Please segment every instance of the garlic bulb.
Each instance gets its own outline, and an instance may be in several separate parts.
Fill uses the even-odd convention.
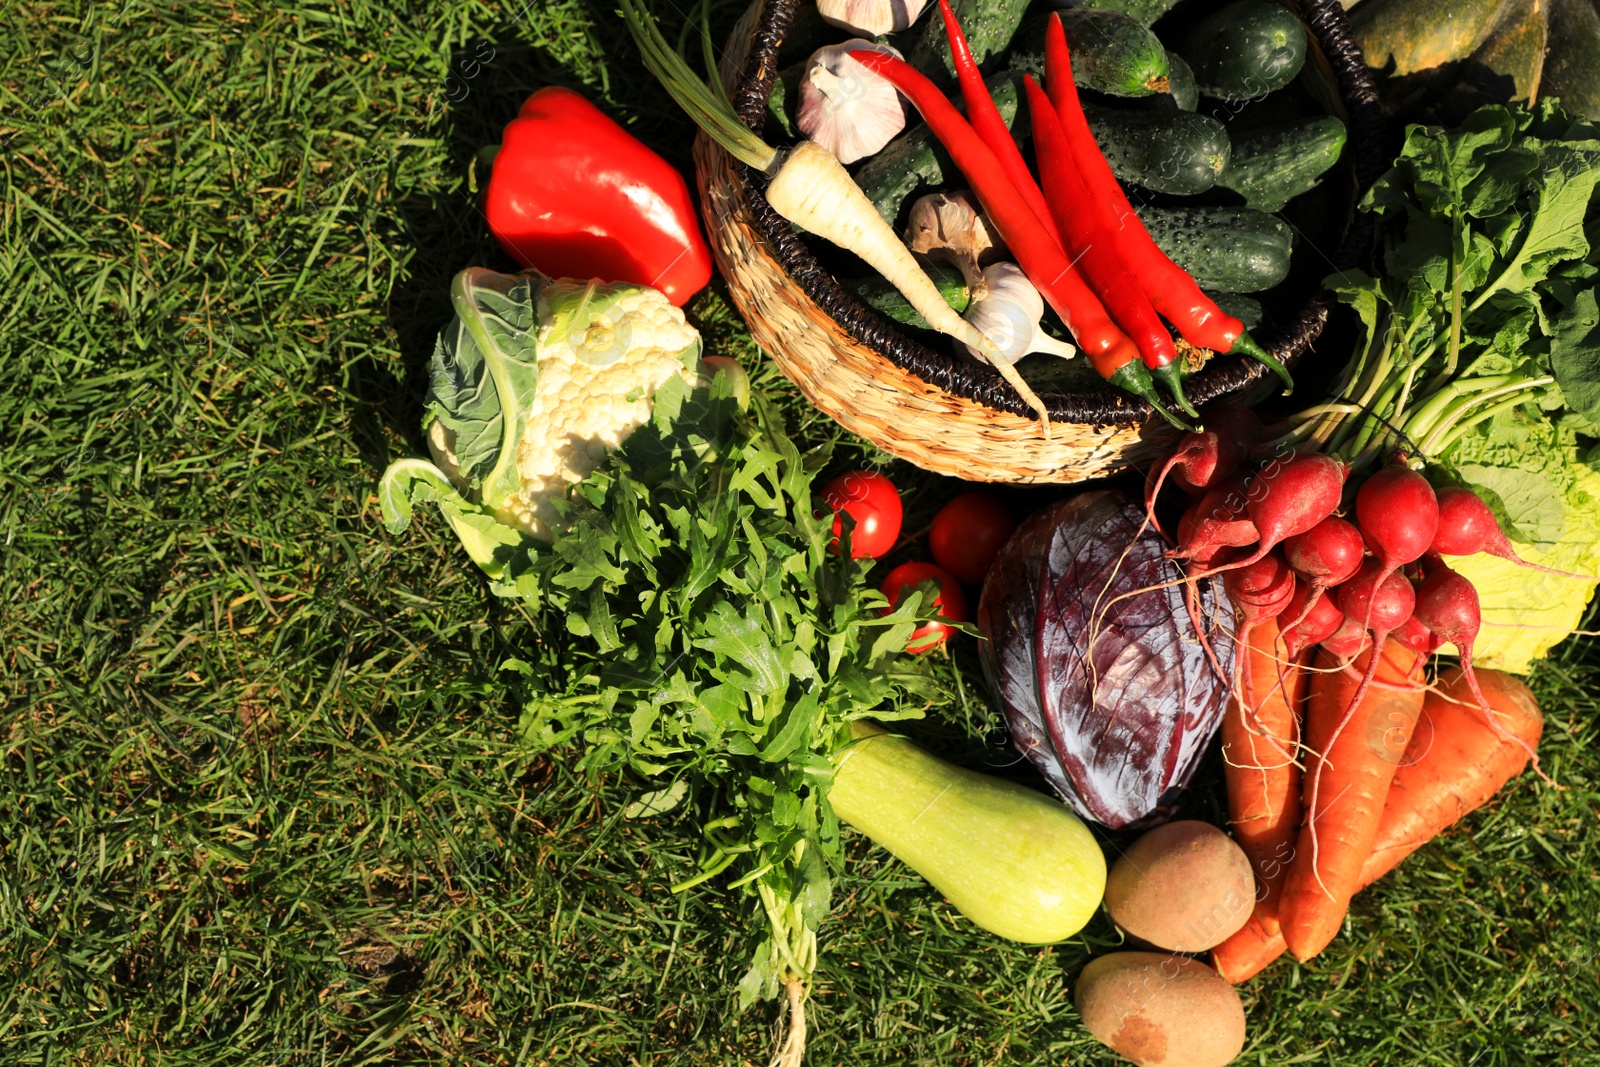
[[[818,0],[818,12],[826,22],[862,36],[877,36],[906,29],[914,23],[927,5],[927,0]]]
[[[810,58],[801,84],[797,123],[801,132],[835,156],[844,165],[877,153],[906,126],[905,105],[894,85],[850,57],[849,52],[863,49],[901,56],[895,49],[860,39],[818,49]]]
[[[1076,348],[1045,333],[1040,326],[1044,311],[1044,301],[1035,287],[1013,262],[997,262],[982,271],[985,286],[981,293],[976,291],[964,318],[986,336],[1012,364],[1025,355],[1035,352],[1049,353],[1067,358],[1076,354]],[[979,354],[970,346],[965,346],[975,357]]]
[[[911,251],[959,268],[976,297],[986,287],[982,267],[1004,257],[1008,252],[971,192],[958,191],[951,193],[934,193],[919,198],[910,210],[905,241]]]

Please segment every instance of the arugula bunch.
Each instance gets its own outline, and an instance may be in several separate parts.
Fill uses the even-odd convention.
[[[511,662],[539,691],[525,707],[522,732],[538,748],[581,738],[583,764],[598,769],[624,764],[652,783],[627,814],[659,814],[689,802],[705,815],[706,848],[699,873],[673,888],[677,891],[725,873],[754,894],[765,933],[739,991],[742,1006],[809,979],[816,962],[816,931],[828,913],[831,865],[839,859],[839,824],[826,799],[836,750],[848,741],[852,719],[914,717],[935,693],[930,675],[902,654],[919,617],[933,613],[929,595],[908,596],[894,612],[864,580],[870,563],[830,549],[832,514],[814,515],[811,481],[830,461],[826,449],[802,455],[765,397],[755,394],[750,412],[740,411],[723,376],[707,391],[671,379],[655,395],[652,417],[562,501],[553,545],[535,555],[528,593],[569,635],[565,650],[550,663]]]
[[[1532,548],[1529,559],[1586,574],[1600,569],[1592,531],[1600,519],[1600,479],[1587,438],[1600,434],[1600,217],[1594,197],[1600,178],[1600,129],[1541,100],[1535,110],[1483,107],[1454,129],[1412,125],[1394,167],[1371,188],[1360,207],[1378,214],[1382,271],[1376,276],[1357,271],[1331,276],[1326,284],[1359,315],[1365,338],[1334,386],[1334,399],[1296,415],[1284,442],[1337,454],[1358,470],[1398,451],[1428,464],[1431,477],[1473,488],[1494,508],[1508,536]],[[1499,647],[1491,633],[1479,661],[1518,670],[1574,626],[1591,589],[1586,583],[1536,580],[1502,562],[1466,561],[1462,569],[1481,591],[1486,622],[1558,603],[1545,631]]]

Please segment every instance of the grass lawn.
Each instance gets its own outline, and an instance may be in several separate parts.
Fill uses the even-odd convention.
[[[708,884],[676,897],[665,888],[693,869],[701,839],[691,812],[636,823],[620,816],[640,784],[619,775],[588,779],[524,749],[496,666],[538,640],[533,621],[489,592],[432,509],[399,540],[383,531],[372,490],[389,458],[418,449],[424,359],[448,313],[444,284],[463,265],[503,265],[474,204],[474,158],[533,87],[563,81],[596,95],[678,163],[686,164],[689,131],[633,60],[608,0],[424,3],[17,2],[0,11],[0,381],[0,793],[0,1056],[6,1064],[725,1064],[766,1062],[772,1012],[735,1013],[730,991],[747,964],[750,900]],[[1532,679],[1548,716],[1543,758],[1560,791],[1524,779],[1358,900],[1342,939],[1311,967],[1281,961],[1246,989],[1249,1063],[1504,1065],[1600,1063],[1598,654],[1593,640],[1571,639]],[[1104,918],[1066,945],[1026,949],[980,934],[905,868],[857,839],[837,890],[811,1010],[811,1064],[1110,1064],[1077,1022],[1068,983],[1088,956],[1116,940]],[[723,297],[710,291],[690,308],[717,352],[758,358]],[[925,726],[966,760],[981,760],[982,715],[954,700]],[[766,366],[757,380],[788,397],[795,431],[809,440],[839,434]],[[950,485],[894,467],[923,515]],[[1220,819],[1215,765],[1190,794],[1197,817]],[[970,643],[957,656],[974,680]]]

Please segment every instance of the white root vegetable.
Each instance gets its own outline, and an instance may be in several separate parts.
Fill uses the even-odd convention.
[[[769,204],[785,219],[859,256],[891,283],[934,329],[964,343],[979,357],[993,366],[1040,417],[1046,437],[1050,435],[1049,415],[1043,403],[997,347],[946,303],[935,285],[838,160],[824,148],[810,141],[794,146],[776,165],[766,195]]]

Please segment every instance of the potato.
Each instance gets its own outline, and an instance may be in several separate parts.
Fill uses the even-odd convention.
[[[1189,957],[1142,952],[1117,952],[1097,958],[1084,967],[1075,987],[1074,1000],[1086,1027],[1095,1038],[1142,1067],[1221,1067],[1234,1059],[1244,1047],[1246,1018],[1236,989],[1204,963]]]
[[[1176,952],[1201,952],[1214,947],[1242,928],[1250,917],[1255,901],[1255,884],[1251,864],[1244,852],[1222,830],[1200,821],[1176,821],[1156,828],[1139,837],[1113,866],[1107,879],[1105,902],[1111,918],[1124,932],[1155,947]]]

